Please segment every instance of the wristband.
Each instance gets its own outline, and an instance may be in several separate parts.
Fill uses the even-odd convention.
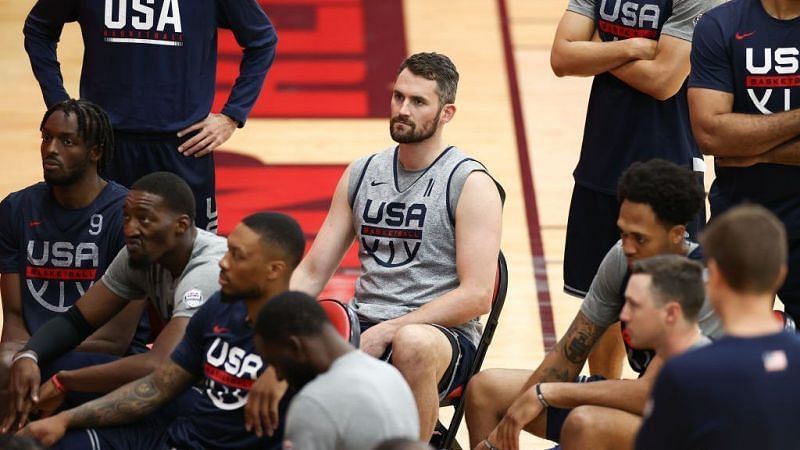
[[[65,394],[69,391],[68,390],[55,373],[50,379],[54,386],[60,393]]]
[[[546,400],[542,392],[540,387],[541,383],[537,383],[535,386],[535,390],[538,401],[540,402],[543,407],[548,408],[550,407],[550,405]]]
[[[38,356],[36,352],[32,350],[24,350],[17,353],[12,357],[11,363],[12,367],[17,361],[27,358],[34,361],[34,363],[38,364]]]

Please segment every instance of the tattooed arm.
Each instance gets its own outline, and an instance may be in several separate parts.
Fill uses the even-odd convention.
[[[493,446],[505,450],[518,450],[520,431],[542,413],[543,409],[536,396],[535,385],[541,382],[564,381],[574,381],[577,375],[581,370],[592,348],[606,329],[598,326],[591,322],[582,312],[578,312],[567,332],[547,355],[525,384],[516,399],[508,409],[504,416],[489,436],[488,440]]]
[[[182,368],[170,359],[168,362],[149,375],[127,384],[104,396],[75,408],[62,412],[55,416],[31,423],[23,433],[31,435],[48,447],[62,438],[67,428],[83,428],[109,426],[131,423],[153,412],[167,402],[173,399],[195,381],[196,377]]]
[[[533,373],[523,388],[523,392],[537,383],[553,381],[574,381],[586,361],[591,350],[607,328],[600,327],[591,322],[582,312],[578,312],[575,318],[566,333],[546,356],[540,365]]]

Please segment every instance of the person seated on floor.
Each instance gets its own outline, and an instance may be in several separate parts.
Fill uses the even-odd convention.
[[[108,116],[99,106],[83,100],[67,100],[56,104],[46,111],[40,124],[41,140],[40,149],[44,180],[7,196],[0,204],[0,290],[3,312],[3,331],[0,344],[0,417],[5,418],[9,402],[8,379],[12,358],[41,326],[52,318],[63,314],[101,277],[124,245],[122,209],[128,190],[119,185],[103,179],[100,174],[114,153],[114,139]],[[129,305],[109,322],[91,335],[73,352],[48,365],[44,370],[48,376],[56,370],[108,362],[126,354],[144,352],[149,335],[146,319],[141,322],[143,301]]]
[[[136,449],[204,448],[224,449],[281,449],[282,431],[280,427],[261,436],[248,430],[245,421],[245,408],[249,391],[267,367],[255,350],[253,320],[261,308],[275,296],[288,288],[291,274],[302,256],[305,243],[304,234],[295,220],[280,213],[259,213],[246,217],[228,236],[228,250],[219,262],[219,289],[193,316],[187,325],[185,335],[169,359],[153,372],[93,401],[28,425],[23,432],[56,449],[85,449],[89,448]],[[278,419],[282,424],[290,393],[283,396]]]
[[[539,414],[535,386],[540,382],[575,381],[593,347],[608,327],[619,320],[625,301],[625,291],[635,262],[652,256],[674,254],[696,260],[702,259],[699,245],[686,237],[686,226],[703,206],[704,194],[691,170],[663,160],[651,160],[643,163],[634,163],[623,175],[619,183],[618,194],[621,204],[617,223],[621,233],[621,240],[607,253],[575,318],[566,332],[534,372],[497,369],[483,371],[471,380],[466,393],[466,417],[472,448],[487,440],[493,445],[504,450],[517,447],[520,430],[525,430],[558,442],[558,425],[547,432],[547,416]],[[647,377],[644,383],[635,384],[637,391],[625,397],[609,397],[602,405],[640,414],[649,388]],[[699,313],[699,323],[704,335],[714,338],[720,335],[719,321],[706,299]],[[626,341],[629,362],[635,371],[643,373],[654,360],[654,350],[634,348]],[[631,399],[638,399],[632,404],[621,404]],[[577,406],[584,403],[574,403],[567,406]]]
[[[111,263],[102,277],[87,290],[66,313],[57,315],[40,327],[31,337],[23,349],[15,355],[10,374],[10,388],[14,409],[3,424],[3,430],[9,430],[16,421],[20,427],[32,406],[48,411],[55,410],[67,391],[106,393],[150,373],[168,360],[169,355],[182,338],[189,319],[218,288],[219,260],[225,252],[225,239],[194,227],[194,196],[185,181],[171,173],[157,172],[140,178],[127,194],[122,211],[123,229],[126,244]],[[59,372],[40,387],[40,367],[73,349],[130,303],[143,303],[141,299],[148,299],[165,325],[154,342],[150,351],[124,357],[110,362]]]
[[[391,438],[416,438],[419,434],[419,419],[411,390],[397,369],[386,363],[371,357],[355,349],[340,336],[317,301],[303,293],[290,291],[277,296],[266,304],[259,314],[256,324],[256,344],[264,361],[275,368],[279,378],[285,378],[293,389],[298,391],[289,407],[286,419],[285,448],[327,450],[370,450],[381,441]]]

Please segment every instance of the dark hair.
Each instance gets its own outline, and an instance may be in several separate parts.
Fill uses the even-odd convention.
[[[706,227],[700,238],[706,260],[715,262],[728,285],[735,291],[745,293],[766,293],[773,292],[778,288],[777,283],[782,268],[787,262],[787,236],[784,226],[772,213],[762,206],[749,204],[735,207],[712,220]]]
[[[47,120],[56,111],[62,111],[67,117],[75,113],[78,124],[78,135],[85,144],[87,149],[96,146],[100,149],[101,155],[96,166],[99,174],[107,167],[113,156],[114,148],[114,136],[112,127],[108,116],[102,108],[91,102],[84,100],[69,99],[53,105],[46,111],[40,124],[39,130],[42,131]]]
[[[298,265],[303,255],[305,247],[305,238],[302,229],[295,219],[285,214],[277,212],[259,212],[246,217],[241,222],[259,235],[262,241],[269,244],[276,245],[282,248],[286,254],[291,267],[294,268]]]
[[[636,261],[633,265],[631,270],[633,274],[649,274],[651,278],[651,288],[659,305],[663,305],[670,301],[675,301],[681,306],[685,319],[690,322],[696,322],[705,299],[705,288],[703,278],[703,269],[702,265],[683,256],[672,254],[664,254]]]
[[[330,322],[325,312],[315,299],[305,293],[296,291],[287,291],[270,299],[258,314],[255,331],[265,341],[273,341],[285,338],[289,336],[310,336],[320,334],[326,324],[330,326]]]
[[[412,74],[426,78],[437,82],[437,93],[439,97],[440,106],[446,104],[451,104],[455,102],[456,95],[459,76],[455,66],[447,56],[433,52],[429,53],[417,53],[406,58],[398,69],[398,74],[407,68]]]
[[[625,200],[636,203],[647,204],[652,208],[659,222],[669,228],[678,225],[687,225],[704,206],[704,193],[702,185],[691,170],[661,159],[653,159],[646,162],[635,162],[622,174],[618,186],[618,199],[621,204]]]
[[[170,210],[182,214],[187,214],[193,223],[195,219],[195,203],[194,196],[189,186],[182,178],[175,174],[168,172],[153,172],[142,177],[133,183],[130,190],[136,190],[146,192],[160,196]]]
[[[428,444],[423,442],[406,438],[392,438],[382,442],[372,450],[406,450],[433,449]]]

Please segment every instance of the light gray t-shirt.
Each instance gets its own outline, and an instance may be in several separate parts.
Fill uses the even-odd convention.
[[[396,318],[409,313],[459,286],[456,261],[455,212],[462,188],[471,173],[477,171],[486,172],[486,167],[454,147],[449,147],[425,170],[415,172],[403,171],[398,161],[397,148],[390,148],[354,163],[351,169],[348,190],[348,198],[352,211],[353,227],[358,244],[361,272],[356,282],[355,297],[351,304],[359,317],[375,323]],[[476,318],[457,327],[476,346],[480,338],[481,324]],[[497,185],[502,197],[504,191]]]
[[[392,366],[358,351],[352,351],[336,360],[327,372],[320,375],[304,387],[292,400],[286,418],[284,450],[370,450],[386,439],[395,438],[417,439],[419,435],[419,420],[416,405],[411,391],[399,371]]]
[[[175,279],[169,271],[157,264],[145,269],[130,268],[128,251],[124,246],[102,277],[103,283],[115,294],[130,300],[144,298],[152,302],[162,320],[167,321],[173,317],[191,317],[198,308],[214,293],[219,290],[219,261],[227,250],[227,243],[226,239],[201,229],[196,229],[197,233],[190,258],[181,275]]]
[[[608,327],[617,322],[624,303],[623,283],[628,272],[627,259],[624,254],[621,241],[618,241],[608,252],[601,263],[581,306],[581,312],[594,324],[601,327]],[[706,296],[706,298],[699,314],[699,325],[704,335],[716,339],[722,336],[723,330],[719,319]],[[700,245],[693,242],[688,242],[689,251],[691,255]]]
[[[707,10],[723,2],[723,0],[672,0],[671,14],[664,23],[660,31],[662,35],[667,35],[691,42],[693,33],[697,20]],[[635,26],[636,11],[622,5],[625,0],[569,0],[567,10],[580,14],[596,21],[596,2],[601,1],[601,7],[604,14],[611,15],[605,19],[618,18],[620,14],[627,14],[632,22],[627,25]],[[656,18],[663,13],[665,0],[652,0],[638,5],[639,11],[639,21],[643,18]]]

